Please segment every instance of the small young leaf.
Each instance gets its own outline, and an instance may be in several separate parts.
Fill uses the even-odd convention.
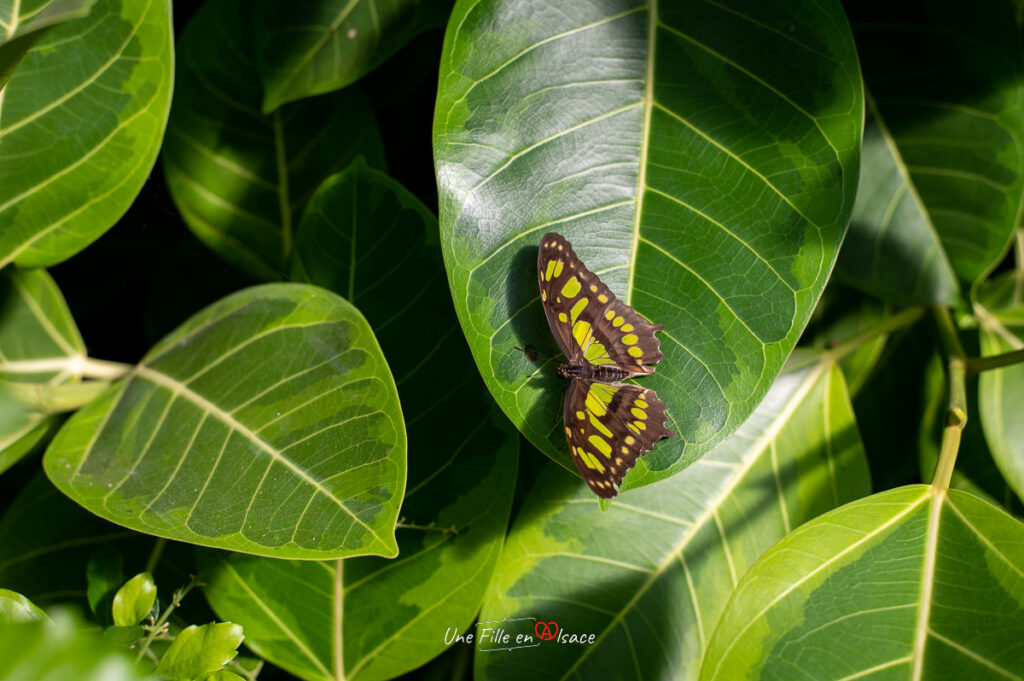
[[[106,627],[103,633],[105,639],[123,647],[129,647],[145,635],[145,629],[141,626],[115,626]]]
[[[47,618],[45,612],[20,593],[0,588],[0,624],[9,624],[21,622],[28,622]]]
[[[220,669],[237,655],[237,648],[244,638],[242,626],[228,622],[220,622],[200,626],[192,625],[182,630],[160,660],[156,673],[169,681],[193,681]]]
[[[124,627],[129,627],[140,623],[150,613],[156,598],[157,590],[151,574],[147,572],[143,572],[132,578],[120,588],[114,598],[112,610],[115,624]]]

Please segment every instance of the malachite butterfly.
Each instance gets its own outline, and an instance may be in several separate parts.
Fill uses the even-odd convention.
[[[655,333],[664,327],[649,323],[628,305],[618,300],[606,285],[579,260],[568,241],[558,233],[548,233],[542,239],[537,257],[541,299],[549,326],[566,361],[557,368],[558,374],[571,380],[563,401],[564,430],[571,453],[583,478],[600,498],[614,497],[625,474],[644,453],[651,450],[658,441],[675,434],[666,428],[666,407],[653,390],[622,382],[632,377],[650,375],[663,356]]]

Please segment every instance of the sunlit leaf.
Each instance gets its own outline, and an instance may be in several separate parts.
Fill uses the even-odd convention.
[[[46,618],[45,612],[21,594],[5,589],[0,589],[0,625],[41,620]]]
[[[479,368],[497,402],[532,443],[558,462],[573,468],[558,418],[564,384],[549,367],[539,370],[512,349],[528,343],[551,355],[555,347],[542,314],[536,279],[536,246],[549,229],[566,235],[585,264],[643,316],[666,327],[660,336],[665,357],[652,377],[642,380],[668,404],[669,427],[678,434],[643,457],[623,482],[624,490],[668,477],[715,447],[748,417],[771,385],[805,325],[826,282],[846,226],[856,189],[862,117],[861,86],[852,37],[838,2],[767,5],[760,3],[641,3],[630,0],[552,8],[547,2],[459,1],[450,20],[442,62],[434,135],[444,253],[454,303]]]
[[[500,552],[512,500],[518,435],[492,403],[474,371],[451,306],[436,239],[437,220],[397,182],[359,162],[326,182],[311,201],[297,234],[295,272],[355,300],[366,312],[393,369],[408,424],[410,484],[401,509],[405,520],[398,530],[399,557],[393,560],[356,558],[326,563],[290,563],[232,555],[203,573],[207,596],[220,616],[245,626],[248,646],[277,665],[306,680],[393,678],[426,662],[443,651],[446,627],[467,627],[475,616]]]
[[[758,556],[800,523],[868,492],[868,473],[841,370],[819,355],[807,352],[793,357],[798,367],[783,373],[750,419],[725,443],[681,474],[640,491],[621,494],[604,513],[584,484],[552,466],[527,498],[509,536],[477,626],[469,632],[477,634],[476,679],[696,678],[705,644],[736,583]],[[536,621],[555,622],[568,634],[595,634],[593,645],[575,645],[534,641],[539,646],[506,652],[483,652],[498,646],[479,642],[485,622],[513,634],[533,633]]]
[[[46,0],[34,8],[28,7],[28,3],[12,2],[0,6],[0,14],[3,18],[0,22],[0,91],[5,86],[11,74],[26,53],[48,30],[65,21],[86,16],[96,0]]]
[[[261,112],[262,91],[254,53],[251,23],[238,18],[251,16],[252,8],[246,0],[212,0],[202,5],[179,39],[175,96],[164,154],[164,168],[171,195],[191,230],[222,257],[260,279],[280,279],[294,230],[306,203],[323,179],[347,166],[353,158],[362,153],[375,165],[383,164],[382,146],[368,101],[357,87],[294,104],[265,117]]]
[[[716,679],[813,678],[817,680],[861,678],[924,679],[1011,679],[1024,677],[1024,639],[1020,636],[1024,611],[1024,524],[969,493],[917,485],[890,490],[847,505],[800,527],[765,554],[743,578],[711,639],[700,677],[705,681]]]
[[[99,0],[86,18],[65,22],[47,33],[25,56],[0,96],[0,266],[13,262],[26,267],[50,266],[75,254],[112,226],[126,211],[149,174],[161,144],[170,104],[172,56],[170,8],[168,0],[137,2]]]
[[[263,111],[269,113],[283,104],[307,97],[333,91],[353,84],[421,31],[443,26],[454,0],[319,0],[300,3],[285,3],[274,0],[256,2],[255,43],[260,73],[264,87]]]
[[[392,531],[405,484],[405,430],[393,380],[372,332],[359,312],[340,297],[317,287],[297,284],[271,284],[242,290],[197,314],[155,346],[131,373],[92,403],[75,414],[58,433],[43,459],[47,474],[64,493],[97,515],[135,530],[199,544],[283,558],[319,558],[369,554],[393,556],[397,550]]]
[[[157,590],[151,574],[147,572],[143,572],[128,580],[117,592],[113,600],[112,609],[115,625],[123,627],[130,627],[140,623],[150,612],[156,600]]]

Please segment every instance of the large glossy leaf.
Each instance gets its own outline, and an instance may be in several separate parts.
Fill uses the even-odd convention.
[[[1024,677],[1024,571],[1024,525],[998,509],[965,492],[915,485],[884,492],[842,507],[797,529],[762,557],[744,577],[712,637],[700,677],[704,680],[780,679],[811,678],[821,681],[857,678],[916,679],[1015,679]]]
[[[128,208],[150,172],[161,144],[169,108],[172,79],[171,21],[168,0],[137,2],[99,1],[87,17],[58,25],[30,50],[0,94],[0,266],[13,262],[30,268],[58,263],[82,249],[114,224]]]
[[[8,269],[0,278],[0,381],[53,386],[78,382],[86,350],[58,286],[44,270],[27,271]],[[12,393],[0,405],[3,415],[0,419],[0,473],[32,449],[54,424],[56,417],[42,410],[37,410],[16,402]]]
[[[420,202],[391,179],[359,162],[327,181],[311,201],[297,233],[295,273],[344,294],[364,307],[394,370],[409,428],[409,488],[401,510],[407,521],[397,534],[400,552],[398,559],[355,558],[327,563],[292,563],[232,555],[203,573],[207,596],[221,617],[244,625],[249,648],[304,679],[389,679],[426,662],[444,650],[443,633],[447,627],[467,627],[477,612],[504,538],[515,482],[517,434],[489,399],[478,377],[464,368],[471,362],[452,310],[436,241],[437,221]]]
[[[29,49],[50,29],[62,22],[86,16],[97,0],[42,0],[34,3],[6,0],[0,6],[0,77],[0,91],[5,86],[13,71]]]
[[[1024,501],[1024,418],[1021,413],[1024,402],[1024,362],[983,372],[978,382],[978,405],[985,436],[993,459],[1008,484],[1020,499]],[[978,319],[982,354],[987,356],[1024,349],[1024,306],[1021,302],[1016,273],[1009,273],[983,287],[973,308]]]
[[[357,81],[421,31],[443,26],[454,0],[315,0],[297,4],[270,0],[256,2],[255,43],[264,90],[263,111],[269,113],[285,103],[343,88]]]
[[[813,353],[799,354],[804,366],[783,373],[751,418],[725,443],[681,474],[641,491],[624,493],[602,514],[587,487],[553,465],[528,497],[508,539],[475,632],[480,637],[485,623],[497,622],[513,635],[533,632],[536,621],[554,621],[567,633],[595,634],[594,643],[582,646],[549,642],[520,650],[488,652],[494,644],[477,645],[476,665],[477,679],[696,678],[703,649],[737,581],[758,556],[793,528],[825,511],[868,493],[869,476],[841,372],[834,364]]]
[[[966,3],[955,0],[900,2],[872,1],[848,3],[871,108],[879,129],[866,139],[865,161],[870,157],[879,176],[871,185],[851,230],[853,269],[869,289],[899,299],[951,301],[955,291],[945,271],[949,265],[961,280],[972,284],[1001,260],[1018,220],[1024,194],[1024,53],[1020,50],[1021,34],[1011,2]],[[878,158],[885,153],[874,135],[884,138],[892,162]],[[943,248],[933,247],[936,235]]]
[[[47,474],[64,493],[99,516],[136,530],[198,544],[284,558],[321,558],[363,554],[395,555],[393,528],[405,483],[405,430],[394,384],[377,342],[361,314],[347,302],[322,288],[297,284],[271,284],[243,290],[203,310],[156,345],[127,377],[69,419],[50,445],[43,460]]]
[[[669,427],[678,434],[642,458],[623,483],[624,490],[668,477],[717,445],[746,419],[770,387],[810,315],[828,277],[847,222],[856,186],[862,118],[861,87],[852,38],[838,2],[767,5],[760,3],[643,3],[632,0],[574,4],[554,10],[545,2],[458,2],[446,38],[434,130],[443,247],[455,306],[479,368],[496,400],[529,440],[551,457],[572,468],[557,415],[564,386],[549,368],[539,370],[512,349],[527,343],[555,352],[537,294],[536,245],[547,230],[564,233],[588,267],[645,317],[666,327],[660,335],[665,358],[644,385],[655,389],[668,406]]]
[[[369,104],[361,91],[353,88],[286,107],[267,117],[261,113],[262,92],[254,53],[251,24],[238,18],[250,16],[251,6],[243,0],[212,0],[203,5],[183,32],[178,45],[177,85],[164,156],[164,168],[171,195],[191,230],[225,259],[261,279],[280,279],[294,230],[306,202],[325,178],[348,165],[356,155],[365,154],[375,166],[382,164],[383,150]]]
[[[949,256],[933,221],[933,217],[921,198],[891,131],[870,118],[864,136],[858,192],[849,230],[837,263],[837,277],[882,298],[905,303],[960,303],[960,288]],[[943,214],[940,209],[937,218],[941,224]]]

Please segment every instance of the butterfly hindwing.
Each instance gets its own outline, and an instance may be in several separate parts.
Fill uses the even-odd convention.
[[[675,435],[665,427],[665,405],[652,390],[629,384],[610,384],[573,378],[566,393],[563,406],[565,431],[574,459],[585,481],[599,497],[608,498],[615,496],[622,479],[639,457],[651,449],[661,438]]]
[[[538,257],[538,268],[541,296],[548,322],[561,350],[570,363],[586,362],[593,365],[617,365],[635,375],[652,373],[654,364],[661,360],[660,342],[654,333],[663,329],[661,325],[650,324],[629,306],[616,298],[609,288],[579,260],[568,241],[556,233],[548,233],[542,239]]]

